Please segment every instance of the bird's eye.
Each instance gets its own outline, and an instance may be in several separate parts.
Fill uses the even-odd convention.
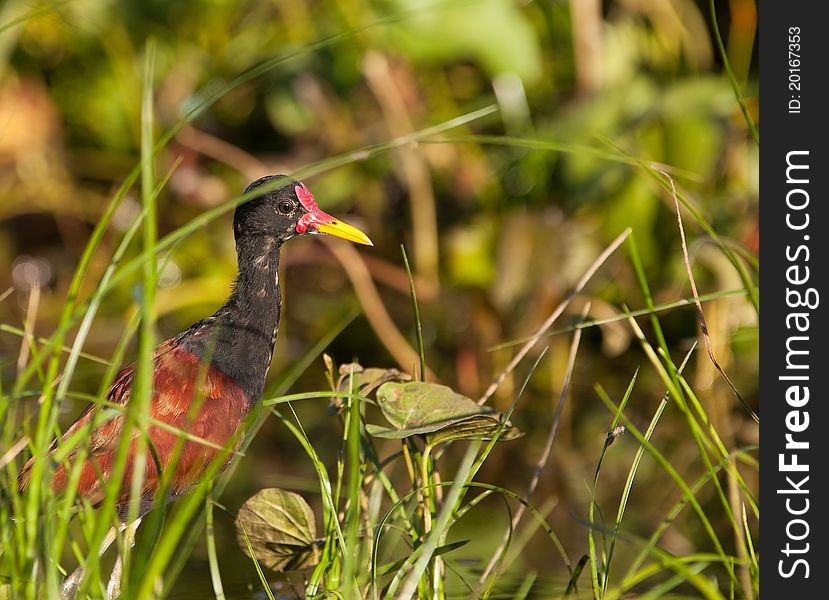
[[[283,200],[278,203],[277,207],[278,211],[282,214],[289,214],[293,212],[294,208],[294,203],[288,200]]]

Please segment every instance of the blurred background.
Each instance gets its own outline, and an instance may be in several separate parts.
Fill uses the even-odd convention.
[[[757,255],[758,155],[717,52],[707,0],[453,0],[442,2],[411,0],[5,0],[0,9],[0,374],[10,382],[30,351],[21,348],[20,329],[51,336],[85,244],[108,202],[139,159],[142,58],[148,37],[157,41],[156,108],[160,136],[214,91],[261,63],[272,60],[177,132],[157,158],[160,175],[173,169],[157,209],[160,236],[240,194],[249,182],[264,174],[290,172],[363,147],[381,144],[492,104],[498,111],[438,137],[349,159],[305,180],[323,209],[362,227],[377,245],[371,250],[302,238],[284,248],[281,279],[286,307],[271,374],[274,382],[354,310],[358,314],[326,350],[337,361],[411,370],[414,322],[400,245],[405,244],[414,271],[428,365],[435,379],[477,399],[520,346],[492,347],[523,338],[545,320],[612,238],[632,226],[657,306],[690,297],[672,200],[644,169],[612,158],[623,153],[669,165],[684,193],[728,243]],[[598,382],[618,401],[644,355],[624,322],[585,329],[561,429],[533,502],[544,510],[572,557],[586,553],[589,484],[612,417],[593,389]],[[236,269],[230,212],[185,238],[162,263],[157,305],[162,339],[213,312],[224,301]],[[740,291],[742,285],[732,266],[692,219],[684,219],[699,292],[718,296],[704,305],[715,354],[750,405],[757,406],[757,315]],[[263,486],[297,490],[318,508],[318,487],[312,466],[295,440],[271,420],[259,434],[222,499],[229,512],[216,514],[225,590],[257,589],[257,574],[235,543],[232,519],[241,502]],[[541,451],[563,381],[570,334],[548,336],[497,393],[494,405],[506,410],[537,352],[551,346],[512,420],[527,436],[498,446],[478,478],[523,493]],[[590,300],[592,319],[646,307],[625,246],[610,258],[556,326],[568,327]],[[756,9],[753,0],[718,0],[714,5],[730,61],[751,113],[757,118]],[[695,355],[686,371],[729,448],[757,444],[757,428],[702,351]],[[629,533],[647,538],[681,494],[654,462],[646,458],[638,474],[625,526]],[[92,356],[110,357],[135,309],[137,286],[126,283],[105,298],[84,348]],[[452,534],[476,541],[462,550],[471,561],[488,559],[510,517],[495,500],[472,512]],[[670,407],[653,440],[688,479],[704,471],[681,417]],[[93,292],[116,246],[141,209],[137,188],[120,203],[85,280],[81,298]],[[323,459],[332,460],[340,444],[339,425],[320,400],[295,405],[306,431]],[[609,450],[597,498],[613,515],[637,443],[626,435]],[[686,305],[660,314],[676,362],[700,336],[694,308]],[[645,368],[626,412],[644,429],[665,390],[655,371]],[[567,575],[543,534],[529,546],[520,566],[556,581]],[[668,529],[663,547],[680,554],[705,546],[705,535],[691,517]],[[184,596],[211,590],[203,545],[197,546],[178,584]],[[95,394],[106,365],[84,358],[77,369],[71,389]],[[291,389],[295,392],[326,389],[322,359],[316,359]],[[83,404],[64,403],[66,422],[76,417]],[[471,134],[509,136],[490,141]],[[715,525],[729,531],[724,515]]]

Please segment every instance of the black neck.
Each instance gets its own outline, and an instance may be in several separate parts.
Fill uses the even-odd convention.
[[[194,348],[201,357],[210,356],[212,365],[233,379],[250,397],[251,402],[258,400],[262,394],[267,373],[271,360],[280,316],[281,300],[278,273],[281,242],[262,236],[247,236],[237,241],[237,252],[239,271],[233,290],[227,302],[208,321],[211,326],[211,335],[198,337],[200,348]]]

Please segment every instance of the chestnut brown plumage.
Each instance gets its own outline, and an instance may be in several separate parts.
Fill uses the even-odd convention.
[[[238,275],[228,301],[211,316],[196,323],[180,334],[160,344],[155,350],[152,393],[149,410],[151,418],[223,447],[231,440],[250,409],[261,397],[270,364],[280,318],[281,302],[278,269],[281,245],[289,239],[304,234],[326,233],[359,243],[372,245],[365,234],[321,211],[310,191],[301,183],[281,175],[260,178],[248,187],[249,192],[267,184],[275,189],[268,190],[236,208],[233,225],[238,261]],[[168,501],[185,493],[202,478],[208,466],[222,451],[198,441],[185,441],[176,461],[174,449],[180,437],[178,433],[150,425],[148,434],[162,470],[173,469],[169,476]],[[119,443],[124,416],[106,421],[92,430],[78,485],[78,495],[97,505],[104,497],[104,482],[111,472]],[[139,518],[151,507],[159,487],[160,477],[155,460],[148,451]],[[130,366],[117,375],[106,396],[109,402],[124,406],[130,401],[135,366]],[[126,508],[135,456],[132,448],[122,480],[117,506],[122,518],[126,517]],[[65,462],[56,466],[52,482],[53,489],[59,493],[67,485],[67,469],[71,469],[76,455],[72,453]],[[99,408],[91,403],[64,435],[65,439],[90,422]],[[21,470],[19,481],[21,489],[28,484],[32,459]]]

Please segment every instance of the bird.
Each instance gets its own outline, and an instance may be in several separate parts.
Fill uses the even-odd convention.
[[[147,431],[155,456],[148,447],[142,490],[134,528],[153,506],[165,472],[169,482],[164,500],[170,502],[188,492],[203,478],[209,466],[236,437],[236,448],[242,443],[237,431],[252,408],[261,400],[276,341],[282,308],[278,269],[282,244],[295,237],[324,233],[364,245],[374,246],[366,233],[322,211],[306,185],[285,175],[269,175],[252,182],[244,192],[252,198],[236,207],[232,224],[239,270],[227,301],[212,315],[197,322],[179,334],[159,344],[154,350],[149,417],[172,427],[163,428],[151,424]],[[115,461],[125,417],[121,414],[92,428],[77,487],[77,494],[95,506],[103,501],[108,476]],[[126,407],[131,400],[136,365],[130,365],[116,375],[106,394],[107,402]],[[115,505],[124,529],[126,525],[136,449],[132,442]],[[64,491],[78,449],[55,467],[51,484],[55,493]],[[97,411],[106,409],[99,402],[88,405],[61,438],[65,441],[82,428],[90,426]],[[19,473],[18,484],[21,491],[27,487],[35,457],[31,458]],[[64,582],[64,595],[70,595],[80,579],[75,573],[75,581]],[[175,451],[181,430],[193,435]],[[228,455],[220,472],[230,463],[234,453],[223,452]],[[57,439],[49,451],[57,449]]]

